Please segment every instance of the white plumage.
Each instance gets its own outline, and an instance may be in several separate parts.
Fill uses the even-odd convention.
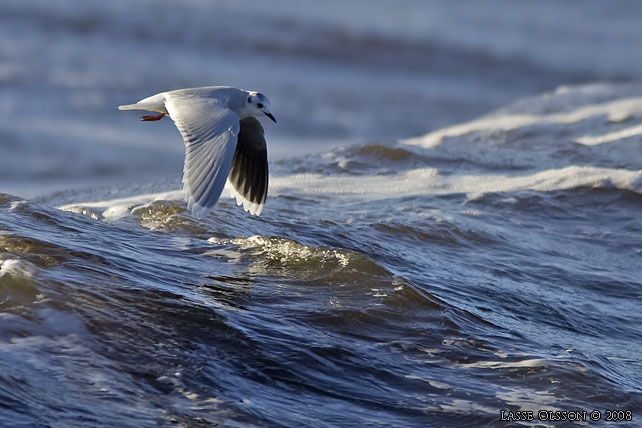
[[[228,179],[234,190],[231,196],[236,198],[237,204],[254,215],[260,215],[266,200],[268,181],[267,152],[262,126],[254,117],[265,116],[276,122],[270,111],[270,102],[261,93],[228,87],[202,87],[176,90],[160,93],[141,100],[135,104],[119,106],[119,110],[144,110],[160,113],[155,116],[142,116],[143,121],[161,120],[166,115],[172,119],[182,136],[186,149],[183,177],[183,188],[188,208],[198,217],[205,217],[216,204]]]

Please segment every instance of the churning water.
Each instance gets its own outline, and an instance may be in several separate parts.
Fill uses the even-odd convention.
[[[420,104],[433,93],[426,89],[409,106],[389,95],[403,95],[408,87],[400,81],[381,96],[393,103],[380,123],[370,116],[350,117],[345,126],[362,126],[362,144],[352,144],[343,127],[344,114],[321,111],[327,104],[338,110],[355,101],[336,93],[316,97],[300,92],[311,106],[304,123],[291,126],[301,105],[271,102],[285,132],[266,127],[269,147],[304,134],[303,128],[326,130],[330,147],[311,155],[277,156],[271,163],[269,199],[261,218],[250,217],[225,196],[205,221],[188,214],[179,189],[182,157],[178,133],[168,124],[152,129],[127,116],[112,127],[66,127],[69,122],[97,119],[110,91],[125,70],[80,69],[72,82],[92,79],[91,88],[56,85],[56,79],[70,78],[59,65],[30,71],[43,76],[43,84],[26,84],[11,67],[19,68],[24,49],[0,73],[8,97],[34,96],[47,89],[43,110],[30,128],[20,110],[5,107],[5,116],[17,118],[2,125],[4,178],[12,194],[34,195],[28,199],[0,193],[0,427],[299,427],[344,427],[504,426],[499,411],[601,411],[601,422],[577,422],[578,427],[604,424],[607,410],[631,410],[633,420],[616,426],[637,426],[642,415],[642,88],[635,84],[593,84],[569,86],[522,99],[486,115],[451,126],[431,122],[424,136],[393,141],[393,136],[408,137],[422,124]],[[40,31],[57,39],[58,55],[72,55],[78,41],[69,32],[89,32],[85,43],[106,47],[97,57],[113,55],[107,38],[131,37],[128,46],[150,45],[151,59],[132,56],[135,68],[173,52],[176,58],[190,57],[183,44],[200,46],[197,31],[175,46],[161,37],[159,46],[147,27],[122,35],[108,16],[87,29],[72,19]],[[14,4],[10,22],[21,27],[41,18],[34,10]],[[117,141],[144,140],[147,132],[176,147],[159,153],[154,145],[131,146]],[[111,183],[109,172],[127,176],[136,170],[149,174],[135,182]],[[44,111],[69,91],[80,106]],[[336,58],[309,39],[328,70],[337,71]],[[32,150],[43,160],[25,172],[18,163]],[[48,180],[64,164],[68,174],[49,191]],[[274,55],[295,56],[284,40]],[[315,80],[321,88],[332,87],[338,76]],[[513,96],[520,88],[510,87],[492,102]],[[414,71],[413,49],[424,49],[409,43],[407,60]],[[573,69],[550,74],[571,81]],[[302,68],[315,69],[307,57],[298,59]],[[483,61],[463,54],[451,61]],[[116,16],[120,2],[104,7]],[[149,94],[131,94],[121,104]],[[377,70],[365,76],[375,85]],[[254,30],[273,35],[268,25]],[[382,41],[362,42],[374,49]],[[367,103],[381,101],[369,92]]]

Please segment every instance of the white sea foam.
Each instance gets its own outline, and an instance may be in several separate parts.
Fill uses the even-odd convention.
[[[439,405],[439,408],[444,411],[453,413],[462,414],[466,415],[472,413],[481,413],[491,415],[497,414],[497,410],[491,407],[485,406],[470,400],[454,399],[448,403]]]
[[[620,140],[637,136],[642,134],[642,125],[634,125],[636,126],[629,127],[612,132],[610,132],[598,135],[588,135],[577,138],[576,141],[581,144],[589,146],[593,146],[605,143],[609,143]]]
[[[428,168],[415,169],[394,175],[361,177],[343,176],[297,175],[272,178],[271,194],[305,193],[359,196],[387,197],[432,194],[466,193],[472,198],[488,193],[511,192],[521,190],[549,191],[569,189],[580,187],[603,187],[624,189],[642,193],[642,171],[634,171],[619,169],[578,166],[571,166],[522,175],[503,175],[481,174],[441,176],[436,169]]]
[[[38,269],[35,265],[29,262],[24,260],[14,259],[10,259],[4,260],[0,259],[0,278],[6,275],[7,276],[19,277],[21,278],[30,279],[37,273]]]
[[[312,247],[304,245],[292,240],[274,237],[268,238],[257,235],[254,235],[247,238],[237,238],[230,241],[221,242],[215,238],[211,238],[207,241],[216,245],[229,243],[233,244],[243,249],[253,249],[257,250],[269,259],[283,263],[295,263],[306,262],[310,260],[314,260],[318,263],[335,263],[345,268],[350,262],[351,253],[327,247]],[[205,253],[211,255],[218,255],[218,249]]]
[[[421,380],[430,384],[433,388],[448,390],[454,388],[450,384],[443,382],[431,379],[430,379],[415,375],[406,375],[403,377],[410,379]]]
[[[402,140],[404,144],[420,146],[426,148],[431,148],[441,144],[444,138],[461,136],[467,134],[477,131],[490,130],[510,130],[537,123],[540,119],[536,116],[530,115],[506,115],[495,117],[485,117],[473,121],[444,128],[427,134],[423,136]]]
[[[480,368],[499,369],[522,368],[543,368],[548,366],[548,364],[545,360],[541,359],[526,359],[528,360],[514,361],[481,361],[473,363],[458,364],[457,367],[468,368]]]
[[[122,198],[101,201],[76,203],[59,206],[58,208],[65,211],[74,212],[96,218],[100,217],[107,220],[114,220],[129,215],[134,210],[152,202],[162,200],[183,200],[183,193],[180,189],[171,191],[138,195]]]
[[[510,405],[518,408],[522,411],[532,411],[536,413],[540,410],[544,409],[554,411],[563,410],[552,405],[559,400],[551,393],[546,391],[540,391],[528,389],[515,388],[511,389],[502,388],[501,390],[496,393],[496,397]]]
[[[642,96],[623,99],[583,106],[567,112],[544,114],[503,114],[486,116],[479,119],[445,128],[429,133],[423,136],[403,140],[403,143],[428,148],[436,147],[447,137],[456,137],[480,131],[493,131],[498,130],[507,131],[537,124],[569,124],[579,122],[595,116],[605,116],[609,122],[620,122],[633,117],[642,117]],[[612,133],[603,138],[604,142],[626,137],[630,135],[624,131],[623,135]],[[579,139],[583,144],[592,141],[590,136],[586,136]],[[634,133],[640,133],[640,127],[634,127]]]
[[[602,188],[614,188],[633,191],[642,194],[642,170],[636,171],[620,169],[579,166],[570,166],[562,168],[521,175],[500,175],[486,174],[454,175],[442,176],[435,168],[419,168],[393,175],[356,177],[352,176],[326,176],[318,174],[299,174],[270,178],[270,196],[306,194],[317,195],[334,195],[348,198],[384,199],[405,196],[463,193],[473,199],[488,193],[500,193],[527,190],[545,192],[583,187]],[[183,193],[179,190],[141,195],[97,202],[77,203],[60,206],[61,209],[110,220],[114,220],[130,214],[134,210],[152,202],[162,200],[183,201]]]

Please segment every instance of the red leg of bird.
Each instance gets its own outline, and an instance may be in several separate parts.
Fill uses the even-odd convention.
[[[158,115],[149,115],[143,116],[141,117],[141,121],[157,121],[161,119],[166,116],[166,113],[162,113]]]

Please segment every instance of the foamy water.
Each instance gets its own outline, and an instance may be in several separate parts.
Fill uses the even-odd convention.
[[[603,2],[565,3],[463,2],[459,8],[433,2],[330,2],[322,4],[184,1],[50,2],[6,1],[0,4],[0,240],[0,427],[345,427],[506,426],[500,411],[601,411],[601,421],[539,421],[540,426],[605,426],[606,410],[631,411],[632,418],[612,425],[636,427],[642,407],[642,276],[642,137],[642,85],[610,82],[637,76],[641,62],[631,60],[630,46],[642,37],[634,1],[618,8]],[[148,124],[114,108],[162,90],[217,82],[261,90],[270,96],[279,124],[265,124],[270,156],[270,190],[262,216],[247,216],[226,189],[214,212],[198,220],[186,210],[180,187],[184,146],[170,121]]]

